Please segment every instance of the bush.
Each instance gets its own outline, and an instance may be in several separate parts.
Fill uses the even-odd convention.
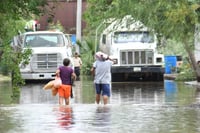
[[[179,73],[175,80],[178,81],[191,81],[196,80],[196,77],[194,72],[189,63],[183,63],[179,69],[180,72]]]
[[[90,75],[91,74],[90,72],[92,65],[92,64],[94,61],[94,54],[95,50],[93,49],[95,49],[94,40],[90,38],[85,39],[84,41],[80,42],[78,40],[77,45],[79,45],[81,53],[81,58],[83,63],[81,72],[86,75]]]

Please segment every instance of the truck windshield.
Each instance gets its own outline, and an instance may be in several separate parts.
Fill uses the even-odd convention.
[[[25,47],[29,46],[32,47],[60,47],[64,46],[64,40],[62,35],[60,34],[28,34],[30,35],[26,35],[25,38]]]
[[[154,35],[152,33],[139,31],[133,31],[129,32],[115,32],[114,35],[114,42],[117,43],[122,43],[135,42],[150,43],[154,42]]]

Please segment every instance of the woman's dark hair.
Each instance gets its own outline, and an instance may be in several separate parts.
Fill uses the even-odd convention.
[[[66,57],[63,61],[63,65],[66,66],[68,66],[70,64],[70,60],[67,58]]]

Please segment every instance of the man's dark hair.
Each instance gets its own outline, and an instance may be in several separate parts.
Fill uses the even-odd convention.
[[[70,60],[67,58],[66,57],[63,61],[63,65],[66,66],[68,66],[70,64]]]

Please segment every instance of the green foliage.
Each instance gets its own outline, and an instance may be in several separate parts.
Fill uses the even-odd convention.
[[[3,24],[5,25],[0,28],[0,30],[3,32],[0,32],[1,35],[2,33],[0,40],[1,38],[0,51],[3,55],[1,56],[10,56],[10,52],[13,50],[10,49],[10,45],[13,37],[14,36],[19,32],[23,31],[24,29],[25,21],[21,19],[22,20],[12,20],[12,18],[8,18],[6,22]],[[4,62],[4,58],[0,56],[1,59],[0,64],[1,69],[4,75],[7,75],[9,72],[9,67],[5,65],[7,64],[5,63]],[[2,19],[7,19],[3,17],[2,17]],[[9,55],[6,55],[7,54]],[[6,63],[6,60],[5,61]]]
[[[19,94],[20,94],[19,88],[23,85],[24,85],[24,81],[21,77],[19,66],[20,62],[21,63],[27,64],[29,61],[29,57],[31,53],[31,49],[28,49],[24,51],[14,51],[10,46],[6,45],[4,47],[4,54],[2,56],[1,65],[6,66],[9,73],[11,73],[11,77],[13,90],[13,95],[12,97],[14,101],[19,98]]]
[[[1,6],[0,14],[3,14],[7,16],[14,17],[13,19],[17,20],[18,19],[21,17],[25,18],[31,15],[32,14],[38,14],[43,12],[41,7],[41,6],[45,6],[47,4],[47,0],[21,0],[15,1],[11,0],[7,0],[5,1],[0,1],[0,8]]]
[[[189,56],[187,55],[185,50],[183,46],[183,44],[181,44],[181,43],[174,40],[167,39],[169,40],[166,40],[165,44],[159,47],[159,51],[165,55],[172,55],[183,56],[181,57],[185,58]]]
[[[79,45],[81,53],[81,58],[83,63],[82,68],[82,73],[88,75],[90,74],[90,69],[91,71],[92,64],[94,60],[95,47],[94,43],[95,44],[93,39],[89,38],[86,38],[85,41],[79,42],[81,41],[77,41],[77,45]]]
[[[181,72],[179,73],[175,80],[178,81],[191,81],[196,80],[195,73],[193,69],[191,67],[189,63],[183,63],[180,68],[179,68]]]
[[[86,11],[84,12],[83,17],[85,21],[86,21],[88,26],[87,25],[87,30],[85,30],[92,33],[103,20],[111,17],[112,19],[112,12],[109,12],[110,6],[111,6],[110,4],[115,0],[87,0],[88,6]]]
[[[7,0],[5,1],[0,1],[0,26],[1,24],[0,31],[0,37],[4,44],[11,39],[12,39],[12,37],[18,33],[18,30],[22,31],[23,29],[25,25],[25,21],[22,20],[29,19],[33,16],[32,14],[40,15],[38,14],[43,12],[42,11],[40,7],[45,5],[46,3],[47,5],[47,0],[21,0],[17,1]],[[22,27],[23,24],[23,28]]]
[[[65,30],[61,23],[58,21],[55,23],[51,22],[53,23],[49,23],[48,28],[48,30],[59,30],[57,31],[65,32]]]
[[[89,26],[94,27],[96,26],[104,20],[115,17],[116,18],[122,18],[126,15],[132,15],[136,20],[140,20],[142,22],[147,26],[155,30],[157,33],[165,35],[166,37],[170,37],[175,38],[181,40],[182,37],[183,39],[187,33],[189,35],[194,33],[194,26],[197,22],[197,12],[195,12],[195,11],[197,7],[195,6],[197,2],[195,4],[195,0],[192,4],[190,1],[186,0],[173,1],[169,0],[117,0],[113,0],[109,2],[105,0],[89,0],[88,2],[89,7],[84,15],[85,20],[89,23]]]
[[[1,0],[0,3],[0,46],[1,44],[0,51],[0,65],[5,74],[10,74],[11,72],[12,79],[13,95],[12,97],[16,100],[15,98],[19,98],[19,87],[24,83],[21,77],[19,69],[19,65],[22,61],[27,62],[27,59],[26,59],[31,52],[29,50],[27,51],[19,52],[15,52],[11,49],[10,44],[12,40],[13,36],[17,35],[19,31],[22,32],[24,31],[25,21],[23,20],[28,19],[30,19],[33,15],[34,14],[38,15],[42,13],[41,6],[43,6],[46,4],[47,0],[18,0],[20,1],[7,0],[5,1]]]

